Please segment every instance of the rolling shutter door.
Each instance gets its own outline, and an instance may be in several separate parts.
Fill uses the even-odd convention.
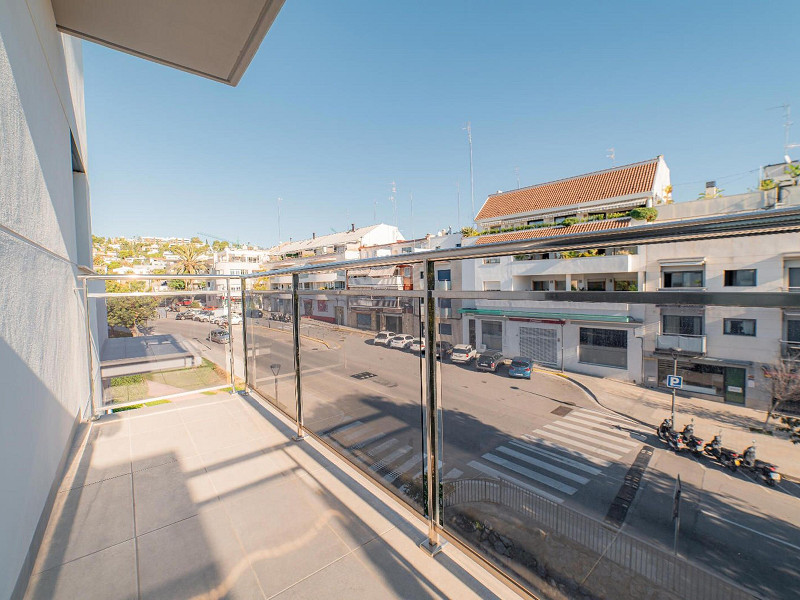
[[[520,349],[523,356],[530,358],[537,363],[554,365],[558,363],[557,333],[556,329],[530,327],[520,327]]]

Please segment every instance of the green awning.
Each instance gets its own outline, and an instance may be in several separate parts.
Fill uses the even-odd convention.
[[[636,319],[626,315],[607,315],[572,313],[548,312],[540,312],[518,311],[502,309],[489,309],[463,308],[458,311],[462,314],[487,315],[492,316],[526,318],[539,319],[546,319],[614,323],[641,323]]]

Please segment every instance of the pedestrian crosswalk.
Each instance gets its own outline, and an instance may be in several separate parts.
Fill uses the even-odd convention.
[[[500,478],[557,503],[563,502],[593,480],[606,477],[606,469],[641,446],[641,440],[635,437],[637,424],[623,417],[583,408],[577,409],[518,438],[512,438],[487,452],[469,457],[457,468],[439,463],[444,481],[478,477]],[[425,459],[419,430],[413,431],[407,424],[388,416],[371,419],[356,419],[331,426],[320,434],[362,463],[366,469],[388,485],[400,488],[413,480],[419,482],[423,472]]]

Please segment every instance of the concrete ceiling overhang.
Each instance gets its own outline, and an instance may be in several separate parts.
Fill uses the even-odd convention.
[[[62,32],[140,57],[234,86],[238,83],[284,3],[284,0],[52,0],[57,27]]]

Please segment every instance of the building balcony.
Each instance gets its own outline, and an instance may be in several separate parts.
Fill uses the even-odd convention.
[[[452,290],[452,281],[448,280],[437,280],[435,283],[435,290],[440,291],[448,291]]]
[[[374,277],[350,277],[348,283],[348,287],[352,289],[366,288],[379,289],[395,289],[400,290],[404,289],[403,280],[403,276],[391,276],[389,277],[382,277],[378,278]]]
[[[680,354],[702,355],[706,353],[706,335],[688,335],[666,334],[658,334],[656,340],[656,351],[661,352],[670,352],[674,351]]]
[[[642,258],[638,255],[621,255],[610,255],[579,257],[569,259],[563,258],[558,258],[531,260],[516,259],[511,262],[511,276],[537,275],[577,275],[599,273],[636,273],[642,268]]]
[[[780,340],[781,352],[781,358],[789,360],[800,360],[800,341],[794,341]]]

